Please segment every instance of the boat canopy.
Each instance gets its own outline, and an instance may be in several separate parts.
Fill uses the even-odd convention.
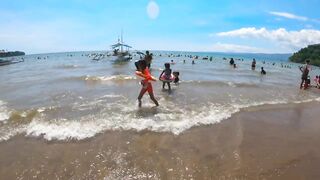
[[[133,48],[130,46],[122,43],[118,43],[111,46],[113,49],[114,49],[118,47],[124,46],[122,47]]]

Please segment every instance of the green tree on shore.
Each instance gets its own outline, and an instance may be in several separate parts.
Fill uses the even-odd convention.
[[[318,66],[320,66],[320,44],[315,44],[313,45],[309,45],[308,47],[304,48],[303,48],[297,52],[292,55],[289,59],[290,59],[290,61],[298,63],[304,63],[306,59],[308,59],[310,60],[310,64]]]

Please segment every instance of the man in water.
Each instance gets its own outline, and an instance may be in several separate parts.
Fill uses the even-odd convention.
[[[146,51],[146,55],[145,55],[144,59],[146,63],[148,68],[150,69],[151,64],[152,60],[152,54],[149,54],[149,51]]]
[[[311,60],[306,60],[306,65],[301,67],[299,67],[299,68],[302,73],[301,80],[300,89],[302,89],[303,85],[306,84],[306,83],[308,79],[309,72],[311,71],[311,66],[309,65],[310,61]],[[306,90],[306,85],[305,88]]]
[[[266,75],[266,72],[262,66],[261,68],[261,73],[262,75]]]
[[[232,57],[229,62],[231,64],[229,65],[234,65],[234,59]]]
[[[252,67],[252,70],[255,70],[256,65],[256,61],[254,57],[252,63],[251,69]]]

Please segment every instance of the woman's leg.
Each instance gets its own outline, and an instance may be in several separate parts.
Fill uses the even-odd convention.
[[[147,87],[149,95],[151,100],[155,103],[156,106],[159,106],[158,102],[155,98],[153,93],[153,89],[151,83],[148,84],[148,89]]]
[[[170,92],[171,90],[170,82],[167,82],[169,90]]]
[[[143,86],[140,92],[138,97],[139,107],[141,107],[141,100],[143,96],[147,90],[148,89]]]

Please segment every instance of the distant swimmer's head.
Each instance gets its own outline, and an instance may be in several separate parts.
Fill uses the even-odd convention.
[[[169,69],[170,67],[170,63],[166,63],[164,64],[166,69]]]

